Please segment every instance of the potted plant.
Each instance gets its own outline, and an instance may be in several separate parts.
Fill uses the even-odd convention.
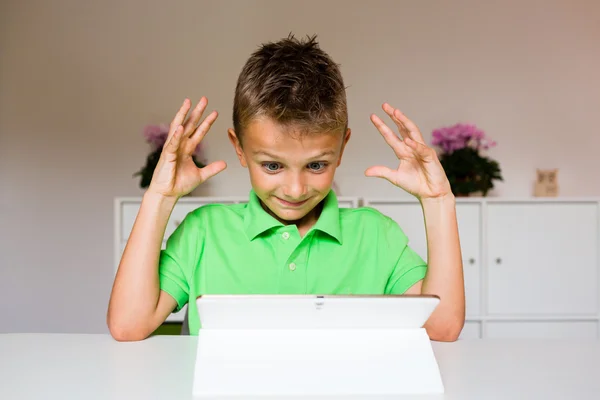
[[[483,152],[496,145],[496,142],[487,138],[484,132],[472,124],[465,124],[459,123],[452,126],[435,129],[432,133],[432,145],[439,148],[439,158],[449,180],[453,193],[460,198],[479,191],[484,197],[494,186],[494,180],[503,180],[498,162],[484,155]]]
[[[145,189],[149,186],[155,169],[158,162],[167,138],[169,130],[169,126],[165,124],[160,124],[156,125],[147,125],[143,130],[143,136],[148,144],[150,145],[151,150],[146,159],[146,164],[132,176],[140,176],[140,187]],[[200,168],[205,167],[206,163],[202,156],[203,150],[201,142],[196,148],[192,156],[194,163]]]

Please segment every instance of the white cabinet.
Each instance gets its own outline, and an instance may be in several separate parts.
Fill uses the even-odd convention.
[[[594,203],[531,203],[495,203],[487,205],[487,263],[488,311],[490,315],[589,315],[598,313],[598,263],[597,256],[598,206]]]
[[[457,215],[463,259],[467,320],[460,338],[536,337],[541,338],[600,338],[600,323],[599,224],[599,201],[595,199],[535,199],[511,200],[479,198],[458,198],[457,203]],[[426,260],[427,248],[422,208],[415,199],[373,199],[365,198],[361,204],[375,208],[397,221],[409,238],[410,245]]]
[[[136,197],[134,198],[116,198],[114,204],[115,225],[114,260],[114,272],[116,273],[124,250],[131,231],[141,205],[142,197]],[[179,200],[172,212],[166,228],[162,246],[163,250],[166,245],[166,241],[176,228],[183,220],[187,214],[204,205],[213,203],[228,204],[244,203],[248,200],[247,196],[236,196],[232,197],[184,197]],[[357,207],[360,200],[356,197],[339,196],[338,203],[340,207],[350,208]],[[185,306],[180,312],[172,314],[167,318],[167,322],[182,322],[186,311]]]
[[[467,317],[480,315],[480,286],[481,234],[481,204],[472,202],[457,203],[457,216],[463,262],[466,308]],[[427,262],[427,242],[422,208],[418,202],[408,200],[404,201],[384,200],[375,200],[365,199],[362,205],[372,207],[395,220],[409,238],[409,245]]]

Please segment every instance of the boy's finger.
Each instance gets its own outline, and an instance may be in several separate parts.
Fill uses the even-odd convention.
[[[402,155],[401,148],[402,141],[381,119],[374,114],[371,115],[371,120],[383,137],[386,142],[394,151],[397,157],[401,158]]]
[[[181,126],[190,108],[191,104],[188,98],[186,98],[174,118],[170,125],[169,133],[167,137],[167,142],[172,137],[176,129]]]
[[[196,147],[203,139],[206,134],[210,129],[216,120],[218,116],[218,111],[214,111],[207,116],[204,120],[190,136],[190,144],[191,152],[193,152]]]
[[[410,133],[410,137],[416,141],[420,143],[425,144],[423,137],[419,129],[416,124],[412,121],[404,114],[399,110],[395,109],[393,116],[400,121],[408,130]]]
[[[177,156],[177,152],[179,148],[183,134],[183,127],[180,125],[176,127],[173,134],[165,146],[163,150],[166,154],[169,161],[173,161]]]
[[[226,169],[227,165],[223,160],[219,161],[213,162],[202,168],[197,169],[200,175],[202,183],[203,182],[211,178],[225,169]]]
[[[185,137],[189,137],[194,134],[198,126],[200,120],[208,103],[207,98],[203,96],[200,100],[197,105],[192,112],[189,119],[185,125]]]
[[[396,109],[392,107],[387,103],[384,103],[382,107],[382,108],[388,115],[396,125],[398,128],[399,132],[403,139],[410,137],[410,132],[408,128],[395,116]]]
[[[427,161],[431,161],[435,155],[434,150],[427,146],[412,139],[413,138],[409,138],[405,140],[407,146],[414,150],[421,159]]]

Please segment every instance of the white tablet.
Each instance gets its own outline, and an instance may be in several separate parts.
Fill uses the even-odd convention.
[[[202,329],[332,329],[339,328],[400,329],[421,328],[439,303],[439,297],[434,295],[201,295],[196,300]]]

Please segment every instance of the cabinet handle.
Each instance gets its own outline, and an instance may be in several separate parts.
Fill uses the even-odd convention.
[[[501,264],[502,260],[502,259],[498,257],[495,261],[496,261],[496,264]]]
[[[470,258],[468,261],[470,265],[471,263],[471,265],[475,264],[475,260],[474,258]]]

